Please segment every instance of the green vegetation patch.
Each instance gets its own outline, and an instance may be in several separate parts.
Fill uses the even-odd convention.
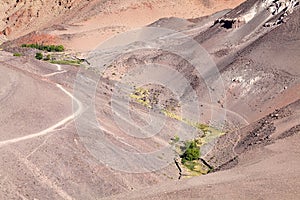
[[[205,174],[210,173],[212,169],[211,169],[199,160],[201,155],[200,148],[214,139],[220,137],[220,136],[225,134],[225,133],[213,127],[206,124],[201,123],[192,121],[167,110],[163,110],[162,112],[167,116],[173,119],[175,119],[195,128],[202,131],[204,134],[200,137],[194,139],[194,140],[185,142],[185,152],[180,156],[181,158],[181,162],[185,168],[189,169],[190,176],[197,176]],[[174,139],[171,141],[175,141],[175,137]]]
[[[54,64],[69,65],[79,66],[82,62],[83,61],[77,60],[51,60],[50,63]]]
[[[203,145],[213,140],[214,139],[219,137],[225,134],[225,132],[224,132],[206,124],[198,123],[192,123],[192,126],[198,129],[199,130],[203,131],[204,135],[202,137],[198,138],[197,139],[198,143],[202,145]]]
[[[205,135],[200,138],[201,139],[201,143],[202,145],[224,134],[225,133],[213,127],[206,124],[201,123],[197,122],[194,122],[188,119],[184,118],[183,117],[172,112],[167,110],[162,110],[162,113],[171,118],[182,122],[199,130],[201,130],[204,134]],[[200,140],[199,141],[200,143]]]
[[[173,139],[172,138],[173,143],[176,143],[180,141],[180,139],[178,135],[175,135]]]
[[[206,166],[202,164],[202,163],[197,160],[193,160],[195,161],[186,161],[184,164],[185,167],[189,170],[190,176],[196,176],[208,174],[211,170]]]
[[[210,169],[205,165],[201,162],[199,161],[201,154],[200,150],[200,146],[197,141],[198,140],[193,140],[191,141],[186,141],[185,146],[186,149],[184,153],[180,156],[181,158],[181,162],[190,172],[191,176],[198,176],[204,174],[206,174],[210,172]]]
[[[181,116],[173,112],[166,109],[161,110],[161,112],[166,116],[173,119],[177,120],[195,128],[202,131],[204,134],[201,138],[197,138],[199,145],[203,145],[207,143],[220,136],[225,134],[224,132],[206,124],[192,121],[192,120],[184,118]],[[150,94],[148,90],[143,88],[138,88],[129,96],[134,99],[139,103],[149,108],[153,108],[151,106],[150,97],[149,99]]]
[[[47,61],[51,60],[51,55],[49,54],[47,55],[45,56],[47,57],[43,57],[45,58],[42,60]]]
[[[14,53],[13,56],[18,57],[22,56],[22,54],[20,53]]]
[[[177,120],[197,129],[203,132],[203,135],[191,141],[185,141],[185,147],[180,149],[177,153],[181,154],[181,161],[182,165],[190,171],[190,176],[197,176],[211,172],[212,169],[204,163],[200,161],[201,152],[200,151],[201,146],[205,145],[214,139],[219,137],[225,134],[225,132],[206,124],[192,121],[192,120],[185,118],[173,112],[168,109],[164,109],[160,111],[166,116],[173,119]],[[142,88],[138,88],[129,96],[134,99],[139,103],[151,109],[151,106],[149,98],[150,94],[148,90]],[[180,141],[180,139],[176,134],[171,140],[170,145],[174,145]],[[183,154],[181,150],[185,150]]]
[[[168,110],[164,109],[163,111],[162,109],[162,113],[168,117],[173,118],[171,119],[175,119],[182,122],[185,122],[185,120],[180,116]]]
[[[22,44],[21,47],[28,48],[32,48],[44,51],[51,52],[63,52],[65,49],[63,45],[50,45],[34,44]]]
[[[192,161],[197,160],[200,158],[200,150],[198,146],[196,141],[194,140],[192,141],[187,141],[185,147],[186,145],[186,149],[185,151],[181,156],[182,160],[182,164],[184,164],[188,161]]]
[[[131,98],[136,100],[139,103],[148,108],[152,108],[149,97],[150,94],[148,90],[143,88],[136,88],[134,92],[130,94],[130,96]]]
[[[42,60],[43,58],[43,54],[41,53],[36,53],[35,58],[39,60]]]

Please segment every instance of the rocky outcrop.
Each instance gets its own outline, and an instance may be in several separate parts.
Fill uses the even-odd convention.
[[[221,27],[228,29],[237,28],[241,27],[241,26],[250,21],[261,12],[266,10],[270,12],[271,14],[266,20],[267,22],[263,25],[267,27],[279,24],[285,22],[287,18],[286,17],[293,12],[294,8],[298,6],[300,1],[298,0],[260,0],[262,1],[258,1],[251,6],[253,7],[248,8],[248,11],[234,17],[230,16],[231,15],[227,16],[226,15],[220,18],[215,21],[215,25],[217,24],[221,24]]]
[[[203,161],[204,160],[211,166],[216,170],[221,170],[229,168],[233,166],[238,163],[238,157],[242,154],[248,151],[258,147],[262,147],[269,144],[274,142],[275,140],[285,138],[298,133],[300,129],[300,125],[297,125],[280,134],[277,138],[272,137],[272,134],[279,128],[276,122],[289,119],[289,117],[293,116],[297,116],[297,114],[292,112],[292,110],[299,109],[299,100],[281,109],[277,109],[272,113],[253,123],[237,131],[230,133],[224,135],[214,141],[210,151],[202,156]]]
[[[11,28],[10,27],[6,27],[2,32],[2,34],[6,36],[10,35],[11,31]]]
[[[221,18],[216,20],[215,23],[216,24],[222,24],[221,27],[228,29],[234,28],[238,28],[246,23],[245,19],[241,17],[237,18]]]
[[[19,0],[17,1],[7,1],[3,3],[3,6],[0,10],[0,12],[5,13],[0,16],[3,22],[2,25],[0,23],[0,31],[5,32],[5,35],[13,37],[15,35],[23,35],[32,31],[32,30],[36,30],[44,26],[52,25],[53,21],[58,22],[67,14],[69,10],[80,7],[89,1],[67,0],[57,0],[53,1],[45,0],[38,1],[28,0]]]
[[[270,2],[270,6],[268,8],[269,11],[274,15],[278,14],[283,11],[287,12],[288,13],[292,13],[294,8],[298,5],[299,5],[299,0],[274,0],[270,1],[267,2]]]
[[[270,21],[270,22],[265,23],[264,27],[265,26],[268,27],[280,24],[286,22],[287,18],[287,16],[293,12],[295,8],[296,7],[298,6],[300,1],[298,0],[274,0],[270,1],[270,6],[269,4],[268,10],[274,17],[275,15],[275,19]]]

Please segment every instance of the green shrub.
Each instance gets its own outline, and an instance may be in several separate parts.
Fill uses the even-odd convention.
[[[173,139],[174,142],[176,143],[180,141],[180,139],[178,135],[175,135]]]
[[[36,53],[35,58],[39,60],[42,60],[43,58],[43,54],[41,53]]]
[[[184,165],[186,161],[189,161],[198,160],[200,156],[200,150],[195,140],[187,142],[186,143],[186,150],[182,156],[181,154],[182,162]]]
[[[13,56],[19,57],[23,55],[19,53],[15,53],[14,52]]]
[[[57,45],[59,46],[55,46],[55,51],[59,52],[63,52],[65,49],[63,45]]]
[[[45,61],[49,61],[51,59],[51,55],[49,53],[44,59]]]

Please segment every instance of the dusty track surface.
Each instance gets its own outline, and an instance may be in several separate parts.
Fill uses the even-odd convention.
[[[72,112],[68,105],[69,99],[67,96],[63,96],[64,91],[54,85],[51,85],[36,78],[29,77],[23,74],[17,73],[14,65],[6,64],[10,61],[2,61],[1,65],[2,67],[1,80],[5,82],[1,95],[1,104],[3,115],[1,115],[1,123],[2,131],[8,134],[1,134],[1,140],[9,140],[13,138],[17,138],[28,135],[30,133],[44,129],[52,124],[57,120],[62,119],[67,113],[71,114]],[[61,127],[64,123],[56,125]],[[4,144],[2,141],[1,146]],[[12,56],[11,59],[15,59]],[[15,123],[11,123],[14,121],[15,119]]]
[[[1,160],[1,189],[1,199],[32,198],[36,197],[46,199],[89,199],[102,197],[155,184],[164,180],[177,178],[177,171],[174,165],[155,173],[133,174],[114,170],[96,160],[83,145],[82,140],[78,137],[73,119],[87,109],[71,93],[77,69],[69,66],[57,66],[34,61],[26,58],[18,60],[5,52],[1,52],[2,66],[1,70],[7,75],[3,77],[3,85],[1,103],[7,111],[1,117],[2,126],[0,148],[2,153]],[[100,125],[105,122],[106,127],[100,128],[106,130],[109,135],[121,134],[120,130],[111,128],[115,125],[113,119],[107,114],[99,114]],[[160,144],[160,140],[136,143],[144,149],[151,149],[151,144]],[[24,91],[34,91],[29,87],[34,87],[36,96]],[[123,138],[125,147],[131,142]],[[98,106],[102,106],[108,102],[102,100]],[[23,111],[24,115],[17,115],[13,113]],[[125,161],[130,158],[120,157]],[[65,71],[65,74],[56,72]],[[169,138],[165,140],[168,145]],[[35,110],[38,105],[40,110]],[[107,112],[111,109],[107,106]],[[72,111],[72,101],[74,106]]]

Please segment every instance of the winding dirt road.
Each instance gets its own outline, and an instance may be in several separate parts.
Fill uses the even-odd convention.
[[[56,85],[57,87],[67,95],[73,99],[76,103],[78,105],[78,109],[74,113],[69,116],[58,122],[52,126],[48,128],[37,133],[32,134],[21,137],[16,138],[8,140],[2,141],[0,143],[0,147],[11,144],[26,140],[42,136],[47,135],[47,134],[52,132],[56,129],[66,124],[77,117],[77,116],[81,114],[83,109],[81,102],[77,99],[69,92],[62,87],[61,85],[57,84]]]

